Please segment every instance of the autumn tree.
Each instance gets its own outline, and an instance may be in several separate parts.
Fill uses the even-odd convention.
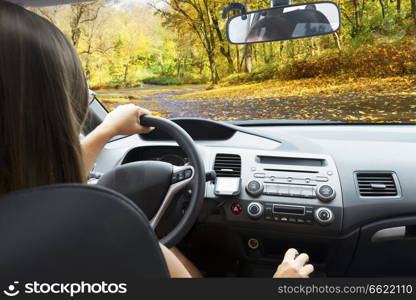
[[[258,80],[264,80],[286,68],[298,65],[305,60],[341,58],[349,50],[365,45],[369,48],[377,46],[378,41],[390,42],[399,39],[415,39],[416,23],[416,0],[335,0],[341,9],[342,27],[338,32],[326,36],[261,44],[241,45],[232,45],[227,41],[225,27],[227,20],[222,19],[221,12],[232,1],[226,0],[158,0],[151,6],[145,6],[143,2],[126,4],[121,1],[101,1],[37,9],[33,10],[58,26],[67,36],[79,53],[86,73],[92,86],[134,86],[151,79],[155,82],[204,82],[208,80],[214,84],[240,77]],[[244,2],[249,12],[270,7],[270,0],[248,0]],[[240,11],[231,11],[228,17],[236,16]],[[293,3],[309,2],[314,0],[300,0]]]
[[[233,71],[234,69],[229,48],[225,48],[223,34],[219,28],[218,17],[215,15],[218,14],[218,2],[211,0],[164,0],[166,4],[170,9],[163,10],[159,9],[159,13],[165,18],[167,24],[171,26],[173,24],[184,27],[186,30],[190,30],[196,34],[206,53],[209,64],[211,83],[217,83],[219,78],[216,61],[216,51],[218,47],[221,53],[228,58],[229,70]]]
[[[104,5],[104,1],[99,1],[95,2],[92,2],[75,4],[71,5],[70,27],[71,31],[71,40],[74,46],[77,47],[80,37],[81,37],[82,27],[89,23],[93,22],[97,19],[100,12]]]

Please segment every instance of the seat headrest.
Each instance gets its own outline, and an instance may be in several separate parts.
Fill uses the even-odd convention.
[[[75,280],[96,278],[101,280],[145,278],[169,278],[167,267],[159,246],[158,241],[146,217],[135,204],[123,196],[108,189],[78,184],[62,184],[42,187],[16,192],[0,197],[0,273],[14,279]]]

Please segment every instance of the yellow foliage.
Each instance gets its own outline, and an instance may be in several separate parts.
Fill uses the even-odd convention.
[[[163,118],[167,118],[167,116],[161,113],[155,111],[151,111],[151,115]]]

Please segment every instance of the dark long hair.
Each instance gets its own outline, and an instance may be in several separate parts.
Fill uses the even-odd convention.
[[[88,101],[88,88],[79,59],[74,49],[60,30],[47,20],[15,4],[0,0],[0,195],[12,191],[42,185],[69,182],[83,182],[85,177],[79,137],[81,127],[87,113]]]

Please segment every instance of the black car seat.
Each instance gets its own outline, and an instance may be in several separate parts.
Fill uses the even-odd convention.
[[[78,184],[61,184],[30,189],[13,193],[0,197],[0,275],[15,280],[19,279],[68,280],[85,280],[97,278],[101,280],[145,278],[168,278],[169,274],[156,237],[147,219],[138,207],[125,197],[109,189]]]

